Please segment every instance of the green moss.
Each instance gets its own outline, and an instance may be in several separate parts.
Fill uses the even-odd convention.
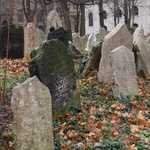
[[[72,102],[66,105],[66,106],[61,109],[60,109],[57,111],[53,112],[53,121],[55,121],[58,116],[62,116],[69,112],[69,110],[70,106],[74,106],[78,107],[80,104],[80,100],[79,96],[78,91],[75,91],[73,97],[73,101],[70,101]]]

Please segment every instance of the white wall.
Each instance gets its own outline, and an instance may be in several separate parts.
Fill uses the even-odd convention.
[[[95,36],[98,32],[99,33],[100,26],[99,19],[99,9],[98,5],[86,5],[85,10],[85,29],[86,35],[89,34],[95,34]],[[88,15],[91,11],[93,14],[93,26],[89,26],[89,20]]]
[[[134,23],[136,23],[140,26],[138,27],[143,27],[145,35],[149,33],[150,33],[150,0],[137,0],[136,5],[138,8],[139,12],[138,16],[135,16],[134,19]],[[87,5],[85,11],[85,16],[86,20],[85,22],[86,30],[86,34],[91,34],[91,33],[95,34],[99,32],[100,27],[99,18],[99,10],[98,5]],[[107,2],[109,3],[103,5],[103,9],[107,12],[107,19],[104,19],[104,23],[106,27],[107,26],[108,31],[111,31],[114,27],[113,6],[114,5],[110,2]],[[89,11],[90,12],[92,12],[94,16],[94,25],[93,27],[89,27],[88,18]],[[119,18],[119,22],[122,23],[124,23],[124,15],[121,15],[123,16]],[[120,8],[123,12],[123,7],[121,6],[120,7]],[[120,1],[120,5],[122,5]]]

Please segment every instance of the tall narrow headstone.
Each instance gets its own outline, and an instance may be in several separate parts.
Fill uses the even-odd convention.
[[[39,81],[37,77],[33,77],[28,79],[23,83],[13,88],[12,93],[11,104],[14,118],[13,123],[13,127],[15,146],[15,150],[54,150],[53,134],[52,113],[52,109],[51,98],[50,93],[48,88]]]
[[[114,85],[114,90],[113,88],[114,95],[120,97],[121,93],[123,95],[129,95],[133,97],[134,96],[140,94],[138,93],[137,76],[135,66],[134,53],[130,50],[124,46],[121,46],[111,51],[111,62],[113,70],[112,74],[112,78],[111,79]]]
[[[30,56],[30,52],[36,48],[38,46],[37,41],[37,36],[36,29],[34,23],[29,22],[25,28],[24,26],[24,56]]]
[[[109,33],[109,34],[105,36],[104,41],[102,47],[102,51],[101,55],[102,55],[99,67],[98,78],[101,83],[103,81],[104,83],[108,82],[109,84],[111,81],[112,72],[111,59],[111,51],[118,47],[122,45],[126,46],[128,49],[132,50],[132,36],[129,32],[125,24],[118,24],[113,30],[113,31]]]
[[[136,57],[136,65],[137,73],[140,73],[140,71],[143,71],[147,78],[150,74],[150,47],[147,41],[140,37],[139,37],[134,44],[135,53]]]

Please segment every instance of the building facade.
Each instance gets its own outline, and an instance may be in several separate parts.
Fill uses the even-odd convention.
[[[144,34],[146,35],[150,33],[150,0],[137,0],[134,5],[134,13],[131,14],[131,26],[134,24],[139,25],[137,26],[144,29]],[[100,28],[99,21],[99,11],[98,4],[93,4],[95,5],[86,6],[85,10],[86,14],[85,18],[86,18],[85,24],[86,28],[86,34],[92,34],[90,33],[97,34],[97,30],[98,32]],[[107,3],[105,3],[104,2],[103,7],[104,25],[106,26],[108,31],[110,31],[115,27],[114,18],[114,5],[111,1],[107,1]],[[123,6],[123,2],[121,1],[119,1],[118,10],[116,22],[119,23],[124,23],[125,21]],[[91,25],[91,21],[93,22]]]

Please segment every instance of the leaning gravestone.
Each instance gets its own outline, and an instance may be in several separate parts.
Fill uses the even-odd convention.
[[[66,112],[69,106],[74,103],[74,104],[78,105],[79,103],[79,99],[75,96],[77,96],[76,91],[76,86],[75,73],[73,61],[71,57],[69,56],[68,51],[68,47],[64,45],[68,42],[64,42],[57,39],[52,39],[42,43],[39,48],[36,55],[29,63],[29,71],[31,76],[36,75],[41,82],[49,88],[52,98],[53,116],[55,120],[55,117]],[[66,39],[65,36],[64,39]]]
[[[112,71],[111,60],[111,51],[118,47],[122,45],[126,46],[128,49],[132,50],[132,36],[129,32],[125,24],[118,24],[109,34],[105,36],[104,41],[102,47],[102,55],[99,67],[98,78],[100,82],[109,83],[111,82]]]
[[[136,41],[134,45],[135,54],[136,58],[136,67],[137,73],[140,73],[140,70],[141,72],[142,70],[147,78],[150,74],[150,47],[147,41],[140,37],[139,37]]]
[[[124,46],[121,46],[111,51],[111,62],[113,70],[112,75],[112,83],[114,84],[114,88],[113,91],[115,96],[120,97],[121,93],[123,95],[130,95],[132,97],[139,94],[138,92],[137,77],[135,66],[134,53],[130,50]]]
[[[35,76],[29,79],[28,79],[23,83],[13,88],[12,93],[11,104],[14,118],[13,123],[13,127],[15,146],[15,150],[54,150],[53,134],[52,115],[52,110],[51,97],[49,91],[49,89],[44,85],[43,85]]]
[[[101,53],[102,45],[103,41],[100,41],[98,45],[94,46],[89,57],[89,59],[83,72],[83,75],[87,76],[91,70],[98,70],[99,65],[101,57]]]

